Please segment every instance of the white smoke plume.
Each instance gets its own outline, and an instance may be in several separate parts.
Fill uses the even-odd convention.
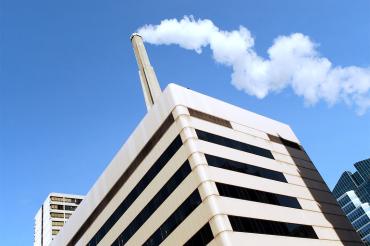
[[[209,46],[216,62],[232,67],[231,83],[238,89],[262,99],[272,92],[278,92],[290,86],[296,94],[303,97],[306,104],[312,105],[324,99],[330,106],[340,101],[350,105],[354,104],[359,114],[364,114],[370,106],[370,67],[364,67],[350,66],[346,67],[334,66],[328,58],[321,56],[317,50],[317,45],[307,36],[300,33],[295,33],[288,36],[280,36],[275,39],[272,46],[267,50],[268,58],[261,57],[254,51],[254,39],[248,29],[242,26],[237,30],[228,31],[220,30],[210,19],[195,19],[191,16],[186,16],[182,19],[165,19],[158,25],[145,25],[137,31],[143,38],[145,42],[158,45],[178,45],[184,49],[193,50],[200,55],[203,48]]]

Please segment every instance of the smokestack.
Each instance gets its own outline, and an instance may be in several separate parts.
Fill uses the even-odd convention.
[[[155,73],[153,68],[150,63],[144,44],[142,38],[139,34],[135,33],[131,35],[131,40],[139,69],[139,74],[143,91],[146,104],[148,111],[152,106],[158,99],[161,94],[161,89],[159,84]]]

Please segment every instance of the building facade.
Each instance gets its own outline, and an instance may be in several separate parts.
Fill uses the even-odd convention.
[[[170,245],[294,245],[307,246],[362,245],[361,241],[291,129],[287,125],[176,85],[171,84],[162,92],[145,50],[142,38],[135,33],[131,38],[139,67],[140,77],[148,112],[135,130],[91,189],[76,213],[53,241],[52,245],[72,246],[77,245],[101,246],[108,245]]]
[[[54,193],[50,193],[38,211],[34,219],[35,220],[34,227],[34,246],[46,246],[50,244],[54,237],[56,236],[72,214],[73,214],[78,206],[81,202],[84,197],[79,195],[68,194]]]
[[[53,241],[52,245],[210,245],[295,245],[306,246],[362,245],[361,241],[290,127],[287,125],[171,83],[161,94],[132,134],[93,186],[76,213]]]
[[[370,201],[370,158],[362,161],[355,163],[356,172],[354,173],[347,171],[342,174],[334,189],[333,188],[333,193],[342,209],[366,245],[370,245],[370,209],[369,205]]]

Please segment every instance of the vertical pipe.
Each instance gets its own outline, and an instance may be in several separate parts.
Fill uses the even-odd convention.
[[[139,34],[135,33],[131,35],[131,40],[139,69],[139,74],[142,87],[147,108],[149,110],[152,106],[158,99],[161,94],[161,89],[159,84],[155,73],[153,68],[150,63],[144,44],[142,38]]]

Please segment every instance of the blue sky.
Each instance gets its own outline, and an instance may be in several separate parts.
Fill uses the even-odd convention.
[[[318,0],[304,1],[276,1],[272,0],[242,1],[143,1],[140,7],[136,1],[50,1],[2,0],[0,10],[1,49],[0,92],[0,162],[1,226],[0,245],[30,245],[33,240],[33,217],[49,192],[86,193],[145,114],[146,110],[137,72],[136,63],[129,39],[130,34],[144,24],[157,24],[164,18],[181,18],[185,15],[193,15],[197,18],[210,19],[222,30],[237,30],[241,24],[249,29],[255,39],[255,50],[261,56],[267,57],[267,50],[277,36],[301,32],[320,44],[317,49],[336,66],[370,67],[370,2],[365,0],[351,1]],[[239,91],[230,83],[231,68],[217,63],[211,58],[211,51],[205,47],[202,55],[174,46],[157,46],[147,44],[147,49],[162,87],[173,82],[289,124],[301,141],[331,189],[343,170],[352,169],[351,165],[355,162],[369,157],[370,111],[358,117],[354,107],[341,103],[330,106],[321,101],[310,107],[305,106],[303,98],[297,96],[288,88],[279,93],[272,93],[262,100]]]

